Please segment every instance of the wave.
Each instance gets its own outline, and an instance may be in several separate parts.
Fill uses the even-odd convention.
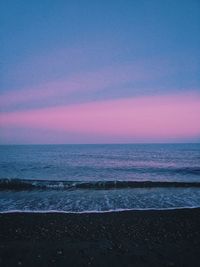
[[[193,187],[200,188],[200,182],[187,182],[165,181],[123,181],[119,180],[113,181],[58,181],[36,180],[14,179],[0,179],[0,191],[9,190],[17,191],[32,190],[70,190],[83,189],[104,190],[115,189],[138,188],[170,188],[168,187],[177,188],[186,188]]]
[[[141,173],[145,172],[146,173],[158,173],[156,174],[168,173],[173,175],[174,174],[188,175],[189,174],[196,175],[200,175],[200,168],[196,167],[166,167],[168,168],[160,167],[153,167],[143,166],[141,167],[135,166],[131,167],[127,167],[123,168],[119,167],[115,168],[111,168],[112,171],[123,171]]]

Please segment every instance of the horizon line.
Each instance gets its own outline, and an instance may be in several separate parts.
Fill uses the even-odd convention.
[[[22,145],[24,146],[37,145],[35,146],[40,145],[141,145],[145,144],[149,145],[160,144],[193,144],[200,144],[200,141],[196,142],[197,141],[193,142],[146,142],[128,143],[24,143],[18,144],[14,143],[6,144],[1,144],[0,142],[0,146],[15,146]]]

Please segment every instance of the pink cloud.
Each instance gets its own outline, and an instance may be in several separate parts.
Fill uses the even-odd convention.
[[[61,133],[91,136],[95,139],[101,137],[105,139],[116,138],[133,140],[139,138],[151,138],[155,139],[176,138],[185,138],[200,137],[200,95],[196,93],[192,93],[188,95],[184,94],[169,95],[165,96],[143,97],[116,100],[90,103],[52,108],[46,108],[23,112],[2,113],[0,119],[0,125],[2,129],[17,128],[45,130]]]
[[[49,99],[53,104],[55,97],[61,98],[66,97],[73,93],[80,92],[94,92],[104,90],[105,88],[118,86],[121,85],[123,91],[123,84],[128,82],[130,83],[140,81],[151,80],[160,75],[156,69],[146,68],[141,64],[137,63],[137,65],[127,64],[128,65],[112,66],[108,67],[95,71],[86,72],[72,75],[64,80],[61,80],[43,83],[35,87],[29,87],[22,89],[6,92],[1,94],[0,101],[0,107],[12,107],[12,105],[21,105],[30,103],[38,103],[38,101],[43,101],[44,105]]]

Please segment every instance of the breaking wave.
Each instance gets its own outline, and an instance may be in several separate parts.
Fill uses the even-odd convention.
[[[15,179],[9,179],[0,179],[0,191],[7,190],[19,191],[30,190],[70,190],[83,189],[104,190],[115,189],[138,188],[170,188],[168,187],[177,188],[186,188],[193,187],[200,188],[200,182],[187,182],[165,181],[123,181],[119,180],[113,181],[57,181],[37,180]]]

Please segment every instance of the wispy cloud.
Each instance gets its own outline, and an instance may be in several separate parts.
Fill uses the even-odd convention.
[[[50,105],[50,106],[54,105],[55,98],[60,98],[67,97],[71,94],[88,92],[93,93],[100,91],[106,89],[104,88],[122,86],[121,90],[123,90],[123,85],[140,81],[149,81],[161,74],[154,69],[148,69],[141,65],[125,64],[127,65],[113,66],[104,68],[97,71],[93,71],[71,75],[71,76],[63,80],[55,81],[44,83],[36,87],[29,87],[19,90],[5,92],[1,94],[0,103],[1,108],[20,106],[23,108],[23,104],[30,104],[43,102],[42,103],[43,106]]]

